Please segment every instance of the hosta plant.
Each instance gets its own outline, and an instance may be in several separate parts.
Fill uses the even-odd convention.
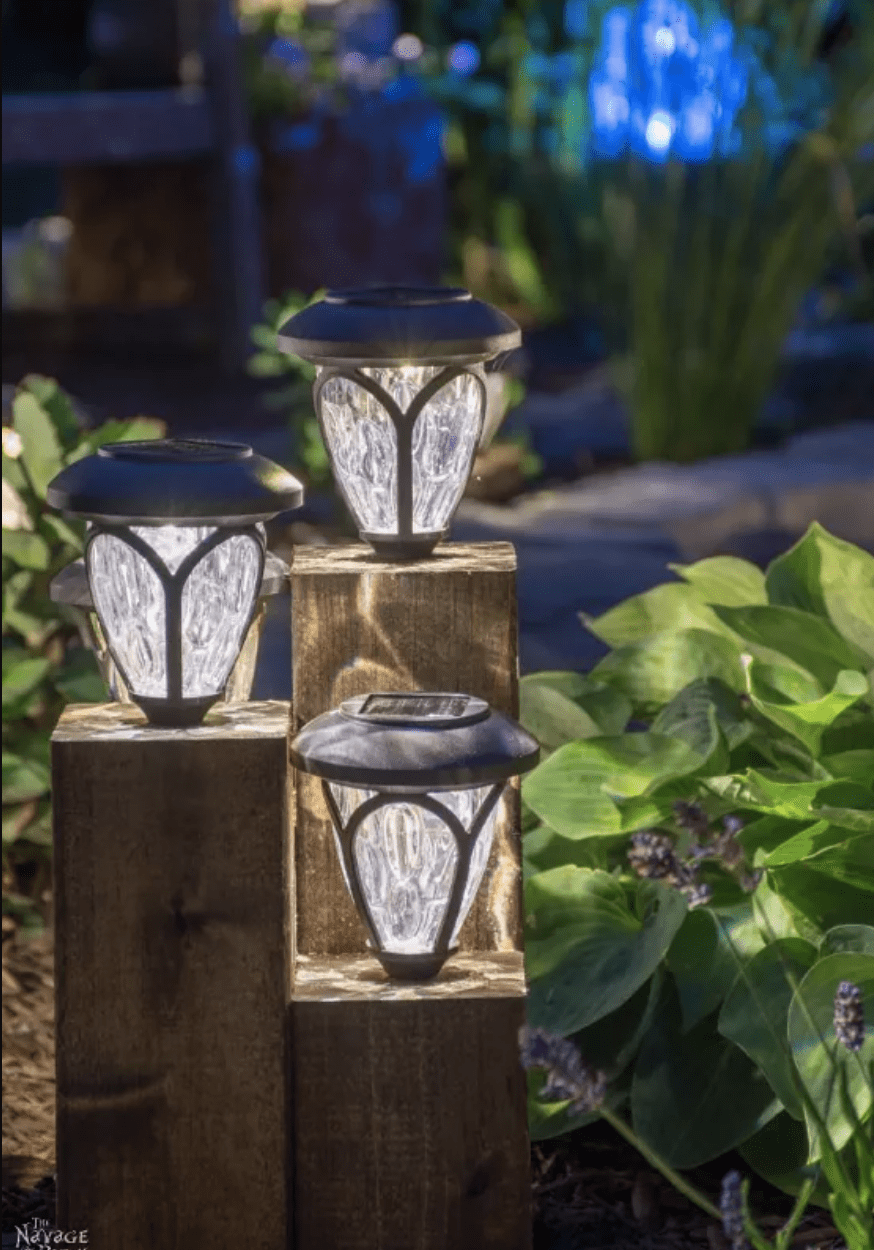
[[[48,588],[53,575],[83,553],[84,523],[68,521],[46,506],[46,486],[60,469],[104,443],[161,436],[164,426],[156,420],[110,421],[95,429],[83,430],[70,401],[54,380],[33,375],[24,379],[13,396],[11,425],[3,428],[2,481],[3,490],[2,641],[3,909],[31,928],[41,924],[38,904],[49,881],[51,837],[49,738],[65,702],[101,701],[106,695],[93,654],[83,646],[73,612],[51,602]]]
[[[573,1042],[606,1082],[602,1107],[579,1115],[581,1104],[542,1097],[542,1075],[530,1076],[531,1135],[548,1138],[606,1111],[668,1169],[689,1169],[737,1147],[751,1168],[781,1188],[825,1204],[836,1193],[831,1176],[841,1169],[857,1201],[871,1151],[874,1045],[874,557],[815,525],[765,572],[737,558],[719,557],[672,568],[679,579],[624,602],[585,625],[613,649],[589,674],[540,673],[522,680],[522,719],[542,743],[545,758],[523,783],[527,963],[530,1025]],[[834,998],[843,982],[857,988],[862,1031],[853,1050],[842,1045]]]

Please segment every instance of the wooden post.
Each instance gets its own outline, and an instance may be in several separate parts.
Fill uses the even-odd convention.
[[[56,951],[58,1227],[86,1231],[92,1250],[240,1250],[285,1250],[288,1235],[286,1051],[290,885],[287,812],[287,702],[218,705],[196,730],[146,729],[142,713],[129,705],[67,707],[52,742]]]
[[[523,1250],[530,1245],[530,1178],[524,1077],[519,1061],[517,1035],[524,1018],[525,987],[521,951],[521,890],[517,788],[510,788],[501,813],[486,879],[460,937],[461,950],[432,982],[415,985],[392,983],[365,949],[365,934],[345,888],[318,780],[299,774],[295,779],[296,940],[291,1013],[295,1250]],[[503,713],[518,715],[518,668],[514,550],[510,544],[443,544],[427,559],[410,565],[385,563],[367,547],[296,549],[292,573],[293,730],[353,695],[374,691],[459,691],[483,698]]]

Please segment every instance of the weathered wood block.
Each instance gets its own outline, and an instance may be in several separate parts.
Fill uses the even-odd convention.
[[[294,1064],[293,1097],[296,1128],[294,1214],[295,1250],[525,1250],[530,1244],[530,1175],[524,1075],[519,1061],[517,1035],[524,1018],[524,978],[521,953],[457,954],[434,981],[415,985],[391,982],[371,956],[300,956],[296,959],[291,1031]]]
[[[288,703],[219,704],[196,730],[148,729],[138,708],[119,705],[67,707],[52,740],[56,952],[58,1225],[63,1229],[85,1229],[94,1250],[241,1250],[278,1250],[288,1244],[287,1004],[289,977],[290,882],[287,775]]]
[[[510,543],[450,544],[441,544],[430,558],[411,564],[386,563],[365,546],[296,548],[291,576],[292,594],[293,732],[349,697],[375,691],[458,691],[480,697],[505,715],[518,716],[518,660],[515,551]],[[302,774],[295,779],[295,854],[297,882],[297,949],[304,954],[339,954],[365,951],[365,934],[343,880],[319,780]],[[508,951],[521,949],[521,888],[517,783],[513,783],[502,801],[489,869],[459,938],[461,951]]]

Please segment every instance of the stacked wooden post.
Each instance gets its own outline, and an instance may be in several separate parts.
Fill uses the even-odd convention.
[[[287,1238],[286,1026],[290,915],[287,764],[288,703],[221,704],[198,729],[154,729],[132,704],[67,707],[53,736],[53,772],[57,1070],[57,1225],[63,1232],[85,1231],[91,1250],[285,1250]]]
[[[504,714],[518,714],[515,553],[509,544],[443,545],[423,562],[385,564],[365,546],[297,549],[292,574],[293,703],[218,705],[198,729],[155,729],[131,705],[67,708],[53,738],[57,981],[58,1227],[86,1231],[92,1250],[519,1250],[531,1244],[525,1086],[516,1040],[524,1017],[518,792],[508,788],[485,881],[460,937],[460,949],[432,983],[392,983],[365,948],[365,933],[346,891],[318,781],[288,769],[287,736],[311,719],[352,696],[372,691],[458,691],[481,697]]]
[[[504,802],[486,879],[460,936],[460,950],[433,983],[393,984],[365,948],[365,932],[346,891],[318,779],[300,774],[295,779],[293,832],[297,909],[290,1038],[295,1250],[522,1250],[530,1243],[529,1166],[524,1075],[519,1064],[517,1034],[524,1017],[518,795],[513,787]],[[505,714],[518,715],[518,667],[514,549],[509,544],[443,545],[424,561],[401,565],[381,562],[366,546],[298,549],[292,572],[293,731],[350,697],[372,691],[459,691],[480,697]]]

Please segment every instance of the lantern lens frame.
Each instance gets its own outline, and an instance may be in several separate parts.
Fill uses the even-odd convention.
[[[93,524],[86,535],[85,560],[87,569],[90,548],[97,537],[108,536],[117,539],[143,559],[158,579],[163,593],[165,634],[164,638],[167,690],[166,696],[144,696],[136,693],[129,672],[112,643],[112,635],[95,601],[94,607],[114,663],[133,701],[146,715],[150,723],[164,727],[190,727],[200,723],[208,710],[222,698],[222,692],[236,661],[234,656],[221,690],[213,694],[186,698],[183,694],[184,673],[183,668],[182,603],[186,583],[201,561],[230,538],[242,535],[256,544],[258,555],[256,587],[261,588],[266,558],[266,536],[259,525],[217,527],[183,558],[175,571],[171,572],[156,551],[142,538],[128,527]],[[245,641],[258,609],[259,593],[257,589],[240,632],[240,649]]]
[[[378,286],[328,291],[323,298],[290,317],[276,337],[280,350],[314,363],[323,370],[314,385],[314,405],[322,437],[331,460],[335,480],[346,505],[358,525],[359,515],[340,472],[336,470],[331,440],[327,436],[322,399],[325,386],[339,377],[353,383],[372,395],[382,405],[395,430],[397,528],[392,533],[378,533],[359,524],[359,534],[384,560],[406,562],[427,557],[447,534],[484,435],[488,396],[483,363],[506,355],[521,345],[521,329],[512,319],[496,307],[476,299],[462,287]],[[477,425],[469,462],[458,481],[458,497],[441,529],[417,532],[414,528],[413,433],[416,420],[429,401],[454,378],[465,375],[475,377],[479,390]],[[365,369],[408,366],[442,366],[441,372],[424,385],[404,412],[381,385],[361,371]]]
[[[374,379],[361,371],[364,366],[334,365],[324,367],[313,384],[313,401],[322,440],[334,465],[333,446],[326,427],[323,402],[324,389],[337,378],[349,381],[371,395],[384,409],[395,431],[396,480],[395,495],[397,530],[391,533],[380,533],[359,527],[359,534],[379,555],[389,561],[407,562],[427,557],[447,535],[457,504],[452,509],[446,524],[437,530],[419,531],[414,528],[414,464],[413,439],[416,422],[428,403],[446,386],[457,378],[466,376],[474,379],[479,390],[476,436],[467,466],[459,478],[459,498],[470,475],[482,434],[487,404],[487,388],[482,367],[478,365],[445,364],[436,376],[424,384],[406,410],[401,409],[389,392]],[[358,510],[351,497],[343,474],[335,469],[334,480],[348,510],[359,526]]]
[[[453,951],[449,948],[468,881],[471,859],[478,838],[504,792],[507,779],[530,770],[539,760],[540,746],[519,724],[493,709],[482,699],[461,693],[392,691],[357,696],[306,724],[289,746],[291,763],[301,771],[318,777],[340,848],[345,880],[370,939],[370,948],[391,978],[418,981],[435,976]],[[434,948],[419,955],[385,951],[367,905],[354,853],[354,838],[369,814],[397,803],[408,803],[437,815],[454,837],[457,853],[454,880]],[[469,829],[440,799],[440,792],[490,788]],[[345,822],[330,785],[374,791]]]
[[[92,607],[98,617],[111,659],[132,701],[142,709],[151,725],[186,727],[199,724],[210,707],[222,698],[257,613],[265,571],[266,545],[263,523],[303,503],[304,487],[292,474],[242,443],[188,438],[173,438],[108,444],[64,468],[47,486],[47,503],[61,512],[90,521],[85,548],[85,569]],[[234,536],[244,536],[255,543],[258,563],[254,594],[240,632],[239,643],[220,691],[212,695],[184,697],[182,602],[185,584],[204,558]],[[89,556],[93,542],[102,535],[115,538],[144,560],[158,580],[163,597],[167,693],[164,697],[138,695],[94,596]],[[159,553],[133,530],[138,527],[211,528],[211,532],[170,571]]]

